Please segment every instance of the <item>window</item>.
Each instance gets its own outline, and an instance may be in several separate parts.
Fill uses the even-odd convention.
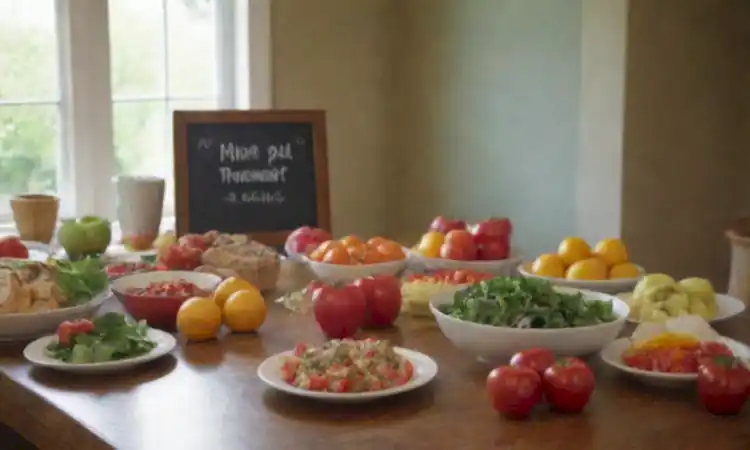
[[[176,109],[227,109],[249,106],[249,96],[259,89],[268,90],[269,75],[247,61],[251,50],[267,59],[258,65],[268,68],[267,55],[270,15],[267,1],[233,0],[0,0],[0,195],[0,224],[11,222],[9,199],[14,195],[27,192],[57,194],[61,199],[61,217],[94,213],[114,217],[112,177],[122,174],[149,174],[166,178],[165,215],[173,215],[172,148],[172,111]],[[267,92],[256,95],[263,104],[253,106],[269,107]],[[260,23],[252,33],[247,18]]]

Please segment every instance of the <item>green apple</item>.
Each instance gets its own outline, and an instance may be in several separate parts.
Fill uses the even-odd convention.
[[[77,220],[73,219],[64,220],[62,225],[58,232],[58,241],[70,258],[74,259],[81,256],[92,254],[100,254],[105,252],[111,241],[111,225],[109,221],[103,218],[92,216],[84,216]]]

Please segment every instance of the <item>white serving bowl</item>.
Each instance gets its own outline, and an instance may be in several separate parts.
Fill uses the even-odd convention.
[[[47,335],[55,333],[59,324],[65,321],[71,321],[91,318],[105,301],[112,297],[112,292],[107,288],[87,302],[79,305],[49,311],[33,313],[17,313],[0,315],[0,341],[29,341]]]
[[[637,266],[641,273],[638,277],[634,278],[605,280],[597,281],[569,280],[562,278],[558,278],[541,276],[531,273],[530,267],[532,263],[528,262],[518,266],[517,270],[524,277],[544,280],[549,282],[556,286],[572,288],[582,290],[587,290],[611,294],[615,294],[632,291],[636,285],[645,274],[645,270],[641,267]]]
[[[436,258],[427,258],[411,250],[410,249],[408,259],[409,268],[414,271],[420,272],[424,271],[447,270],[469,270],[479,272],[487,273],[499,276],[512,276],[519,263],[523,260],[523,256],[513,256],[504,260],[498,260],[486,261],[482,260],[472,261],[464,261]]]
[[[443,333],[457,348],[485,362],[494,363],[506,362],[516,352],[534,347],[544,347],[561,356],[578,356],[596,353],[616,339],[625,324],[629,311],[628,305],[623,301],[613,296],[598,292],[556,287],[556,291],[573,294],[581,291],[586,300],[600,300],[612,302],[617,319],[612,322],[584,327],[553,329],[540,329],[499,327],[465,321],[454,318],[439,311],[438,306],[453,303],[454,292],[439,293],[430,300],[430,309]]]
[[[380,275],[398,275],[406,267],[406,260],[393,261],[373,264],[343,265],[325,263],[314,261],[303,255],[304,262],[306,262],[317,279],[328,283],[351,282],[364,277]]]

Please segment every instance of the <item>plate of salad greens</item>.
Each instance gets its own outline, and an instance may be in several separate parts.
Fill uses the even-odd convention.
[[[456,292],[439,293],[430,300],[430,308],[442,333],[458,347],[484,360],[499,361],[518,351],[533,347],[545,347],[560,355],[583,355],[596,352],[615,339],[624,326],[629,309],[626,303],[616,297],[602,293],[554,286],[548,281],[522,277],[498,277],[476,283]]]
[[[126,370],[168,354],[176,345],[176,340],[171,334],[151,328],[143,321],[136,322],[126,318],[123,314],[111,312],[91,320],[85,319],[63,322],[59,326],[56,334],[40,338],[28,344],[24,351],[24,357],[34,365],[65,371],[81,373],[102,373]]]

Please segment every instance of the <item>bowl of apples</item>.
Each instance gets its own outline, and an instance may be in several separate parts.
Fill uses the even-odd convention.
[[[465,269],[500,276],[511,276],[523,258],[511,255],[511,246],[512,222],[507,218],[490,218],[470,226],[461,220],[450,219],[440,216],[433,220],[427,232],[409,252],[409,268],[414,271],[457,270]]]
[[[301,256],[317,279],[330,283],[349,282],[369,276],[384,275],[399,275],[406,265],[407,250],[399,243],[382,237],[375,237],[365,240],[353,235],[349,235],[342,238],[323,242],[307,255]]]

